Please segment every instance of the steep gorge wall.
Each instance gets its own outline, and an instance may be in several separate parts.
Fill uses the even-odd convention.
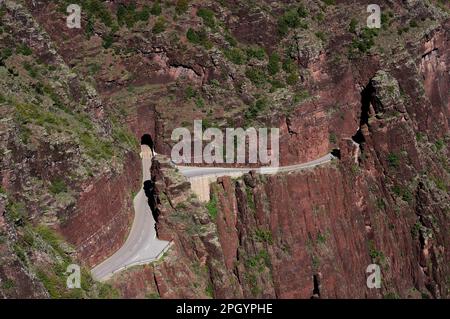
[[[90,183],[86,183],[75,206],[76,209],[61,226],[61,232],[76,249],[83,261],[90,266],[98,264],[111,255],[122,246],[127,236],[134,217],[133,206],[133,193],[139,190],[141,183],[141,161],[137,154],[130,153],[126,158],[123,171],[104,176]]]

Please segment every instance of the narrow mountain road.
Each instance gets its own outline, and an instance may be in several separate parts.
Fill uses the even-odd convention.
[[[176,166],[183,175],[188,178],[199,177],[205,177],[210,176],[219,177],[239,173],[243,174],[249,172],[253,170],[260,174],[275,174],[283,172],[287,172],[311,168],[316,166],[325,164],[329,162],[336,157],[331,154],[328,154],[320,158],[309,162],[287,166],[275,167],[247,168],[232,168],[210,167],[179,166]]]
[[[92,269],[91,273],[95,280],[102,281],[109,279],[115,273],[133,266],[149,263],[158,259],[170,246],[169,242],[156,239],[155,222],[143,189],[141,189],[134,199],[134,205],[135,215],[132,227],[129,235],[124,245],[115,253],[110,257]],[[320,158],[306,163],[280,167],[242,168],[200,167],[176,166],[185,177],[190,178],[205,177],[205,178],[248,173],[249,171],[253,170],[261,174],[273,174],[300,170],[310,168],[328,163],[335,158],[332,154],[328,154]],[[149,147],[142,144],[142,151],[143,181],[149,180],[152,155]]]
[[[115,253],[110,257],[92,269],[91,274],[95,280],[102,281],[109,279],[115,273],[133,266],[144,264],[157,260],[170,246],[169,242],[156,239],[155,222],[151,211],[143,187],[134,198],[134,205],[135,217],[128,237],[123,246]],[[143,144],[141,147],[142,166],[143,170],[143,181],[151,180],[150,171],[152,155],[150,148]]]

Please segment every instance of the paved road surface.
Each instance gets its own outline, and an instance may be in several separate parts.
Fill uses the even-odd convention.
[[[154,226],[155,222],[150,209],[143,189],[141,189],[134,199],[135,218],[128,238],[125,243],[117,252],[97,266],[93,268],[91,272],[94,279],[101,281],[109,279],[113,274],[132,266],[149,263],[157,259],[165,251],[170,247],[170,243],[166,241],[157,240]],[[264,167],[255,169],[245,168],[196,167],[177,166],[181,173],[188,178],[213,176],[217,177],[239,173],[246,173],[253,169],[260,174],[275,174],[281,172],[286,172],[299,170],[313,167],[330,162],[334,157],[330,153],[318,159],[305,163],[281,167]],[[143,169],[143,181],[150,180],[151,153],[149,148],[143,144],[141,153]]]
[[[196,177],[213,175],[217,177],[224,176],[234,173],[247,173],[252,170],[256,171],[257,173],[264,174],[274,174],[284,172],[294,171],[313,167],[327,163],[331,161],[335,156],[328,154],[320,158],[309,162],[287,166],[279,167],[273,167],[249,168],[232,168],[210,167],[179,166],[176,166],[179,170],[185,177],[190,178]]]
[[[170,243],[166,241],[162,241],[156,238],[156,232],[154,227],[155,223],[153,216],[148,204],[143,188],[142,188],[134,199],[134,205],[135,215],[132,227],[125,243],[119,250],[110,257],[92,269],[91,273],[95,280],[103,281],[109,279],[114,273],[136,265],[145,264],[158,259],[169,247]],[[148,146],[143,145],[141,154],[143,170],[143,181],[150,180],[151,153]]]

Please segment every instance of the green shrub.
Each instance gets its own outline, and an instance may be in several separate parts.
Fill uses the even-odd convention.
[[[59,238],[52,229],[48,228],[49,227],[42,225],[38,225],[35,230],[38,235],[51,246],[54,248],[58,248],[59,251],[60,238],[59,240]]]
[[[388,162],[388,165],[393,168],[398,168],[400,164],[400,159],[398,155],[394,153],[390,153],[387,158]]]
[[[323,3],[328,6],[330,5],[334,5],[336,4],[336,0],[322,0]]]
[[[24,68],[32,78],[36,78],[38,74],[38,71],[36,67],[35,67],[31,64],[27,62],[26,61],[23,65]]]
[[[213,298],[214,296],[214,291],[213,287],[211,283],[208,283],[207,287],[205,289],[205,293],[208,297]]]
[[[189,28],[187,32],[186,36],[189,42],[196,44],[201,45],[206,48],[209,49],[213,46],[212,45],[209,40],[206,30],[202,29],[198,31],[193,30],[195,29]]]
[[[300,4],[298,8],[297,9],[297,13],[300,18],[306,18],[308,16],[308,12],[306,8],[303,4]]]
[[[441,139],[437,140],[434,144],[434,145],[437,151],[441,151],[445,146],[445,144],[444,140]]]
[[[274,75],[278,73],[280,69],[280,58],[276,52],[275,52],[271,54],[269,58],[268,66],[267,66],[269,74]]]
[[[51,184],[49,188],[50,192],[54,194],[58,194],[63,192],[67,192],[67,187],[63,179],[59,178],[57,178],[51,182]]]
[[[237,40],[228,32],[226,32],[225,35],[225,40],[232,46],[237,46],[238,44]]]
[[[298,92],[297,91],[293,98],[293,103],[295,103],[295,104],[303,101],[309,98],[310,97],[310,93],[306,90],[302,90]]]
[[[141,21],[148,21],[150,16],[151,10],[147,5],[142,8],[142,10],[137,10],[135,2],[132,2],[128,4],[122,4],[124,3],[119,4],[117,11],[117,20],[119,25],[125,25],[129,28],[133,27],[136,22]],[[156,5],[157,3],[153,4]]]
[[[6,209],[7,215],[6,213],[7,218],[13,222],[17,222],[27,217],[28,213],[25,204],[22,202],[12,202],[10,201],[7,206]]]
[[[413,239],[417,239],[419,236],[420,232],[422,228],[422,226],[420,222],[416,222],[411,229],[411,234],[413,238]]]
[[[190,86],[188,86],[185,91],[185,97],[188,99],[190,99],[196,96],[197,94],[196,90],[195,90]]]
[[[211,193],[211,197],[209,202],[206,205],[208,212],[212,219],[215,220],[217,216],[218,212],[217,203],[217,199],[214,193]]]
[[[293,59],[289,57],[288,57],[284,59],[282,65],[283,70],[287,73],[291,73],[297,70],[296,64],[295,63]]]
[[[113,24],[113,20],[111,15],[106,6],[102,1],[98,0],[88,0],[83,2],[83,10],[87,10],[86,11],[90,17],[91,16],[98,18],[105,25],[111,28]]]
[[[189,1],[187,0],[177,0],[175,7],[175,9],[176,13],[180,15],[186,13],[188,9],[189,3]]]
[[[150,10],[150,13],[153,15],[158,16],[162,13],[162,9],[160,3],[160,1],[155,1]]]
[[[320,244],[325,244],[327,239],[327,238],[326,234],[322,234],[320,231],[317,235],[317,243]]]
[[[99,139],[87,132],[85,132],[80,134],[79,138],[81,144],[85,150],[88,156],[94,159],[110,159],[114,155],[113,148],[111,143],[107,141]]]
[[[25,44],[21,44],[23,45],[19,45],[16,49],[16,53],[18,54],[21,54],[25,56],[29,56],[33,53],[31,49]]]
[[[246,56],[242,51],[241,49],[237,48],[233,48],[229,49],[226,49],[224,53],[226,58],[235,64],[240,65],[241,65],[247,62]]]
[[[12,57],[13,51],[11,48],[5,48],[3,49],[2,50],[0,54],[0,60],[3,60],[1,61],[8,59],[11,55]]]
[[[3,281],[1,287],[2,289],[7,290],[11,289],[15,287],[15,282],[11,279],[7,279]]]
[[[164,17],[160,16],[155,23],[152,30],[153,33],[158,34],[164,32],[166,27],[166,21]]]
[[[265,59],[266,54],[264,49],[258,46],[251,46],[253,47],[248,47],[246,50],[246,54],[248,59],[255,58],[258,60],[262,60],[261,61]]]
[[[334,132],[330,132],[329,136],[329,140],[331,144],[336,144],[337,140],[337,137],[335,133]]]
[[[114,35],[112,34],[108,34],[103,38],[103,42],[102,44],[105,49],[107,49],[111,47],[114,41]]]
[[[203,98],[201,97],[197,97],[195,101],[196,106],[201,109],[204,108],[205,104],[205,102]]]
[[[327,41],[326,40],[326,37],[324,32],[320,31],[319,31],[315,33],[315,36],[321,40],[323,42]]]
[[[94,18],[91,16],[89,17],[88,17],[85,29],[85,34],[88,40],[94,34],[95,28],[94,26],[95,22]]]
[[[149,17],[150,19],[151,10],[149,6],[148,5],[144,5],[142,9],[142,10],[137,13],[136,17],[138,21],[148,21]]]
[[[385,256],[384,256],[383,252],[380,251],[376,249],[375,244],[373,240],[369,240],[368,244],[369,252],[369,256],[371,257],[372,261],[378,264],[384,264],[385,260]]]
[[[247,77],[255,86],[259,87],[266,83],[266,76],[265,71],[257,67],[247,67],[246,71],[245,73]]]
[[[297,84],[298,82],[299,76],[297,72],[295,71],[293,72],[288,74],[288,78],[287,76],[286,81],[287,84],[292,86]]]
[[[198,17],[202,18],[204,24],[209,27],[212,28],[216,27],[215,26],[215,20],[214,13],[212,10],[205,8],[200,8],[199,10],[198,8],[197,15]]]
[[[354,18],[352,18],[349,25],[349,32],[354,33],[356,33],[356,28],[358,24],[358,21]]]
[[[259,99],[245,112],[245,119],[248,120],[252,120],[256,118],[260,112],[264,111],[267,107],[267,100],[263,98]]]
[[[300,27],[306,29],[308,28],[307,24],[302,22],[302,18],[307,17],[308,13],[306,9],[302,4],[297,9],[293,8],[286,11],[278,20],[278,32],[281,36],[285,36],[289,31],[292,27],[292,29]]]
[[[270,230],[262,229],[257,229],[255,232],[255,236],[258,241],[267,243],[271,245],[273,244],[273,240],[271,231]]]
[[[359,37],[354,39],[353,39],[352,43],[350,47],[350,51],[351,55],[353,55],[357,52],[362,53],[366,53],[372,48],[375,43],[374,39],[378,34],[378,33],[377,29],[373,28],[373,29],[365,27],[362,31]]]
[[[444,180],[440,178],[434,176],[433,181],[438,189],[443,190],[441,191],[447,192],[448,190],[448,188]]]

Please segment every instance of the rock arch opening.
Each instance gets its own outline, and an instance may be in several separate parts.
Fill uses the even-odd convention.
[[[154,151],[154,142],[152,136],[150,134],[146,133],[147,134],[142,135],[141,140],[141,145],[145,145],[149,146],[153,153]]]
[[[341,159],[341,153],[340,149],[336,148],[332,150],[331,153],[334,156],[338,159]]]

